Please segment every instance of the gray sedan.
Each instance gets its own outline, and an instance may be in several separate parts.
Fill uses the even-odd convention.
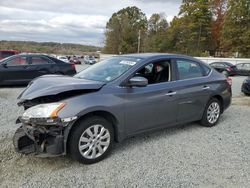
[[[32,81],[19,97],[19,105],[23,106],[26,110],[22,116],[18,118],[17,122],[22,124],[16,132],[13,139],[16,151],[26,154],[34,153],[38,156],[55,156],[69,154],[74,159],[88,164],[97,162],[105,158],[111,149],[114,142],[119,142],[129,137],[146,132],[195,121],[200,121],[201,125],[208,127],[216,125],[222,113],[229,107],[231,100],[231,80],[213,69],[208,65],[194,58],[182,55],[168,54],[132,54],[113,57],[92,66],[72,77],[59,75],[49,75],[40,77]]]

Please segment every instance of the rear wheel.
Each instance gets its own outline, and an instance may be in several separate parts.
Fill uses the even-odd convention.
[[[114,137],[114,133],[113,129],[112,124],[105,119],[101,117],[93,116],[82,121],[73,129],[69,139],[68,149],[70,154],[72,158],[82,163],[89,164],[95,163],[105,158],[111,149],[113,144]]]
[[[218,123],[221,113],[221,108],[222,110],[221,103],[218,99],[214,98],[212,98],[207,104],[200,123],[201,123],[202,126],[210,127],[214,126]]]

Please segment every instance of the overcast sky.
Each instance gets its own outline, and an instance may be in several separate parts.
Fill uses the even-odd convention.
[[[76,43],[103,46],[104,40],[104,32],[106,23],[113,13],[128,6],[136,6],[142,10],[149,18],[152,13],[165,13],[169,22],[178,13],[181,0],[100,0],[0,0],[0,40],[24,40],[42,42],[48,41],[64,43]]]

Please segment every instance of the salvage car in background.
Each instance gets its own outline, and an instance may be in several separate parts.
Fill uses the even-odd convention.
[[[1,60],[8,57],[18,54],[19,52],[15,50],[0,50],[0,60]]]
[[[87,64],[92,65],[96,63],[96,60],[94,56],[90,56],[86,55],[85,57],[84,55],[84,63]]]
[[[237,67],[234,65],[228,62],[214,62],[209,65],[211,66],[219,72],[222,73],[227,76],[233,76],[237,74]]]
[[[69,63],[77,64],[81,64],[81,62],[79,58],[75,56],[72,56],[69,61],[71,62]]]
[[[145,132],[164,128],[194,121],[200,121],[201,125],[208,127],[215,126],[218,122],[221,114],[229,107],[231,100],[231,80],[227,78],[199,60],[187,56],[170,54],[136,54],[118,56],[105,60],[86,69],[72,77],[60,76],[43,76],[32,81],[29,85],[20,95],[18,104],[26,109],[24,113],[17,121],[22,123],[15,134],[13,140],[16,151],[26,154],[34,153],[39,156],[55,156],[69,154],[74,159],[84,163],[95,163],[105,158],[111,149],[114,141],[119,142],[134,135]]]
[[[250,76],[250,63],[240,63],[236,65],[237,69],[237,74],[239,75],[246,76]]]
[[[12,56],[8,58],[3,59],[0,63],[0,85],[18,85],[27,84],[33,79],[39,76],[47,74],[56,74],[69,75],[73,75],[76,73],[75,66],[74,64],[69,64],[52,57],[46,55],[40,54],[20,54],[18,55]]]
[[[58,59],[67,63],[70,63],[69,59],[65,56],[57,56],[57,60]]]

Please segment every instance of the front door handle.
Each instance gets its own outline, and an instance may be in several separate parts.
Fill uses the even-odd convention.
[[[166,94],[164,95],[168,96],[172,96],[176,95],[176,92],[173,92],[171,91]]]

